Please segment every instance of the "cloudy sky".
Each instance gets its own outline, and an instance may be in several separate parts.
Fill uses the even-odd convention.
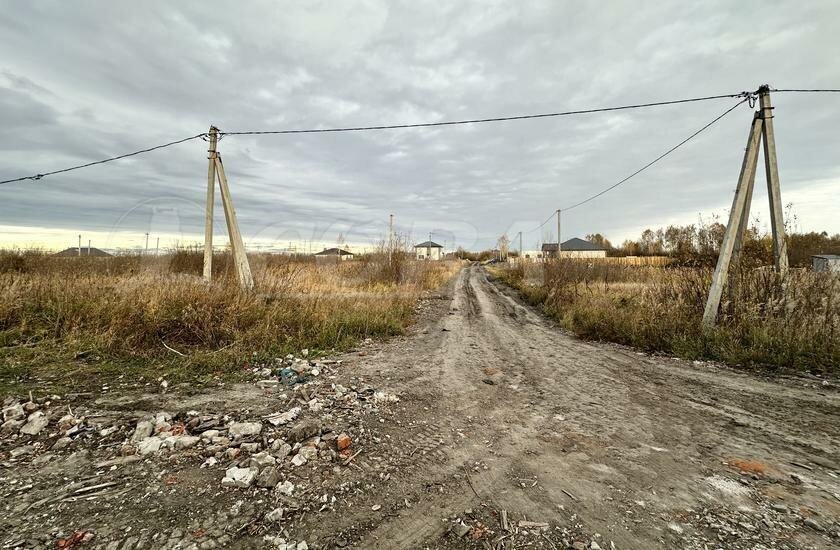
[[[3,1],[0,19],[0,180],[95,160],[200,133],[213,124],[223,131],[264,130],[427,122],[580,109],[738,92],[766,83],[778,88],[840,88],[839,4],[834,1],[580,2],[390,2],[223,2]],[[644,110],[464,126],[335,134],[224,137],[220,145],[244,238],[255,249],[308,241],[368,244],[381,237],[392,212],[402,233],[474,249],[491,246],[500,234],[524,231],[526,249],[554,236],[553,224],[528,233],[555,209],[577,202],[633,172],[727,109],[735,100],[727,99]],[[0,245],[70,247],[80,234],[102,247],[142,246],[147,231],[163,245],[201,242],[207,166],[205,141],[196,140],[148,154],[43,179],[0,186]],[[563,216],[563,239],[598,231],[617,242],[646,228],[726,216],[737,178],[752,112],[745,104],[666,160],[609,193]],[[778,94],[773,96],[783,202],[792,204],[799,229],[840,232],[838,129],[840,125],[840,94]],[[757,177],[754,211],[767,224],[763,169]],[[221,207],[216,207],[217,244],[225,242]]]

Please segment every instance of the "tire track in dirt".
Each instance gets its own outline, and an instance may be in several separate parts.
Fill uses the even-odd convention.
[[[558,521],[558,506],[563,506],[565,517],[603,535],[621,548],[702,547],[702,540],[719,542],[716,531],[687,517],[687,508],[735,514],[738,506],[767,511],[771,503],[767,495],[785,496],[786,502],[823,515],[823,522],[837,522],[840,508],[830,494],[840,491],[832,466],[831,446],[838,441],[838,427],[826,421],[840,415],[840,400],[836,391],[818,395],[814,391],[719,367],[700,366],[668,358],[650,357],[618,346],[584,342],[565,334],[506,290],[489,281],[483,268],[471,266],[459,273],[450,313],[432,324],[427,337],[434,345],[423,347],[424,334],[411,338],[412,358],[395,349],[358,368],[399,371],[420,362],[437,368],[414,369],[393,388],[410,400],[427,404],[417,415],[433,417],[443,442],[434,444],[435,460],[407,457],[412,477],[401,480],[414,500],[411,509],[371,525],[360,545],[366,548],[398,548],[447,547],[444,519],[485,503],[539,521]],[[724,461],[739,457],[767,464],[780,475],[748,481],[750,502],[713,489],[706,480],[717,476],[738,481],[739,475]],[[799,528],[786,535],[793,547],[830,548],[827,536],[801,526],[802,518],[787,518]],[[787,475],[791,464],[816,456],[824,460],[825,467],[813,467],[804,486],[792,487]],[[755,547],[756,535],[751,539],[727,540],[726,548]],[[464,467],[478,463],[486,466],[466,480]],[[432,432],[421,431],[405,437],[428,439]],[[813,414],[800,408],[800,403],[814,403]],[[428,493],[429,486],[439,487],[444,493]],[[786,546],[768,533],[769,541]]]

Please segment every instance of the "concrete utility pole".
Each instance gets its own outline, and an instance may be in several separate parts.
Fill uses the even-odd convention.
[[[785,279],[788,271],[788,257],[785,236],[785,230],[780,189],[773,122],[773,108],[771,104],[769,89],[769,85],[764,85],[759,88],[760,111],[763,121],[764,155],[767,185],[770,204],[771,226],[774,250],[774,262],[776,271]]]
[[[393,239],[393,228],[394,214],[389,214],[388,235],[388,262],[390,267],[392,261]]]
[[[715,324],[725,281],[729,275],[730,266],[739,264],[744,235],[748,226],[749,210],[752,197],[757,163],[759,142],[763,139],[766,175],[771,217],[771,226],[774,249],[774,264],[784,286],[788,272],[788,259],[785,238],[785,232],[772,121],[773,116],[769,93],[769,86],[763,85],[758,89],[760,104],[759,111],[755,112],[729,219],[713,277],[703,316],[703,326],[710,327]],[[729,295],[734,297],[736,281],[733,277],[729,282]]]
[[[79,235],[78,236],[78,256],[82,256],[81,248],[82,238],[81,234]]]
[[[203,274],[205,281],[212,281],[212,253],[214,191],[216,180],[218,180],[222,202],[235,268],[241,287],[246,290],[254,289],[254,282],[238,223],[221,157],[216,150],[219,132],[215,126],[211,126],[209,132],[208,167],[208,178],[205,220],[205,242]]]
[[[148,256],[149,240],[149,234],[147,231],[145,234],[145,250],[144,255]]]
[[[431,260],[431,253],[432,247],[431,249],[432,236],[432,232],[429,232],[429,237],[427,249],[427,260]]]
[[[88,241],[87,255],[90,256],[91,252],[91,240]]]
[[[558,208],[556,212],[557,216],[557,258],[560,259],[561,255],[561,210]]]
[[[160,239],[161,238],[157,237],[156,242],[155,255],[158,256],[159,254],[159,243]]]
[[[523,256],[523,252],[522,247],[523,249],[522,240],[522,236],[523,238],[522,231],[520,231],[519,234],[519,254],[520,260],[521,260]]]
[[[213,240],[213,221],[214,199],[215,179],[216,181],[215,168],[216,149],[218,138],[218,130],[215,126],[211,126],[209,132],[207,190],[205,216],[205,232],[203,274],[203,278],[206,282],[210,282],[212,278]]]

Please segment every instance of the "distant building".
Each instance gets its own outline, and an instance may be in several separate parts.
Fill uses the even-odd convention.
[[[443,247],[440,245],[431,241],[427,241],[414,246],[415,250],[415,256],[417,260],[443,260]]]
[[[350,252],[340,248],[330,248],[314,254],[317,263],[326,263],[350,260],[355,256]]]
[[[113,255],[95,247],[71,247],[59,252],[55,253],[54,256],[59,257],[77,257],[81,256],[102,257],[109,257]]]
[[[531,262],[536,261],[541,261],[544,255],[544,253],[540,250],[525,250],[521,252],[520,257],[527,261]]]
[[[818,272],[827,272],[840,273],[840,255],[828,254],[826,255],[816,255],[812,256],[812,263],[813,271]]]
[[[572,238],[560,244],[560,255],[564,258],[604,258],[607,254],[606,248],[591,242],[578,238]],[[544,243],[541,249],[542,255],[548,258],[557,257],[557,253],[558,247],[557,243]]]

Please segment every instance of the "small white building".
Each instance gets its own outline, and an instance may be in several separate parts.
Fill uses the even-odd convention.
[[[328,263],[350,260],[355,256],[350,252],[340,248],[329,248],[315,254],[316,263]]]
[[[816,272],[825,272],[840,273],[840,255],[828,254],[823,255],[816,255],[812,256],[812,269]]]
[[[418,260],[443,260],[443,247],[440,245],[431,241],[428,241],[414,245],[415,253],[415,258]]]
[[[572,238],[560,244],[560,257],[565,258],[604,258],[608,255],[606,248],[591,242],[578,238]],[[544,258],[557,258],[558,243],[543,243],[541,251]]]

